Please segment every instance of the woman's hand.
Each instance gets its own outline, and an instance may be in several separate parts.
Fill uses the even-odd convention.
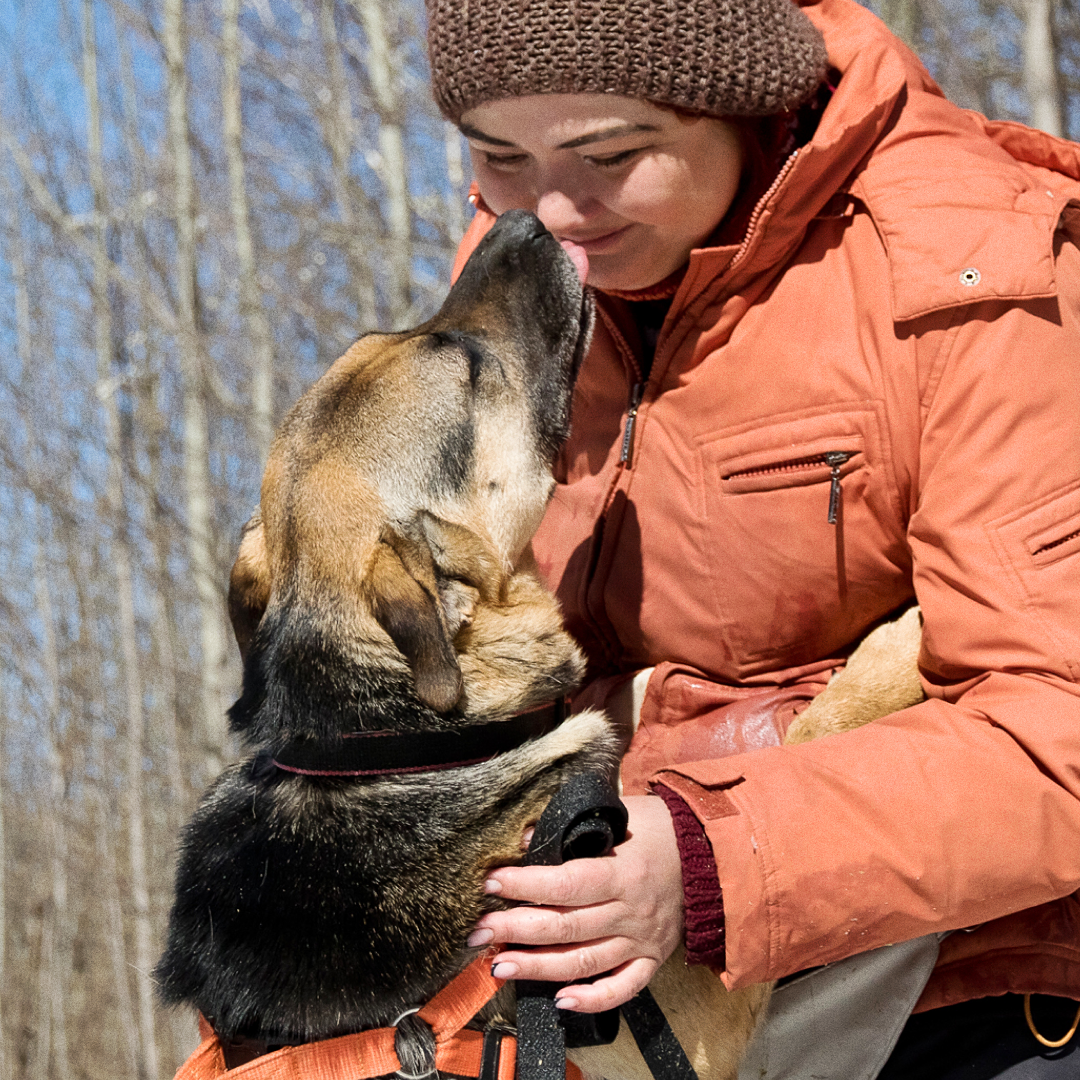
[[[503,867],[490,874],[485,891],[530,904],[483,916],[469,940],[469,946],[510,943],[532,948],[503,950],[494,957],[494,974],[500,978],[518,978],[567,983],[557,996],[558,1007],[587,1013],[603,1011],[623,1004],[643,988],[681,940],[683,928],[682,873],[674,828],[664,801],[650,795],[624,798],[629,814],[628,839],[608,857],[581,859],[553,867]],[[590,984],[574,982],[579,979],[611,970],[611,974]]]

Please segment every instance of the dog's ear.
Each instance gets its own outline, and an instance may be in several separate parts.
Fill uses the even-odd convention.
[[[381,537],[365,584],[372,613],[406,658],[413,673],[417,694],[421,701],[437,712],[446,712],[456,704],[463,692],[462,678],[439,599],[439,591],[431,552],[424,540],[414,540],[387,526]]]
[[[491,545],[484,543],[481,537],[463,526],[438,518],[423,510],[418,516],[418,523],[430,547],[431,554],[440,575],[461,581],[477,590],[484,602],[492,602],[498,599],[506,580],[507,575]]]
[[[229,615],[242,658],[246,658],[248,650],[269,600],[271,580],[260,511],[257,511],[243,528],[239,552],[230,575],[228,598]]]

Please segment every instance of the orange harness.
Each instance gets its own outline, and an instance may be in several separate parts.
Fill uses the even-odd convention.
[[[298,1046],[285,1047],[230,1070],[226,1068],[222,1044],[208,1022],[200,1016],[200,1033],[204,1040],[176,1074],[175,1080],[216,1080],[219,1076],[237,1080],[366,1080],[396,1073],[402,1067],[395,1049],[396,1027],[381,1028]],[[484,1038],[484,1033],[463,1027],[495,994],[504,983],[490,975],[490,957],[484,954],[463,971],[416,1014],[433,1028],[436,1046],[435,1066],[439,1073],[463,1077],[480,1077]],[[510,1034],[503,1038],[494,1080],[514,1080],[517,1040]],[[567,1080],[582,1080],[581,1072],[567,1061]]]

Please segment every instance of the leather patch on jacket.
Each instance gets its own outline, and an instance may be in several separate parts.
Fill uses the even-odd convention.
[[[705,820],[715,820],[735,815],[739,812],[734,803],[727,793],[730,788],[742,782],[741,778],[718,787],[706,787],[676,772],[666,770],[658,773],[652,785],[654,788],[661,783],[677,793],[687,804],[698,818]]]

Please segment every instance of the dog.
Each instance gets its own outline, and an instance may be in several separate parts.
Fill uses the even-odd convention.
[[[155,973],[164,1002],[196,1006],[225,1045],[266,1050],[382,1028],[429,1000],[481,953],[464,945],[479,916],[503,903],[481,891],[489,870],[522,861],[521,837],[561,787],[583,773],[613,773],[629,736],[596,711],[581,712],[488,759],[427,772],[283,767],[282,760],[359,736],[375,747],[386,731],[423,745],[510,723],[572,693],[584,673],[583,656],[562,626],[557,603],[540,581],[528,546],[553,488],[552,464],[568,432],[572,384],[589,342],[594,310],[579,269],[534,216],[518,210],[503,215],[473,254],[436,317],[413,331],[361,338],[297,403],[274,438],[257,512],[245,529],[230,580],[229,611],[243,660],[243,691],[228,716],[247,753],[212,783],[182,835],[166,949]],[[709,971],[682,967],[677,955],[652,984],[702,1080],[729,1078],[769,998],[766,986],[729,994]],[[644,1063],[626,1048],[625,1031],[613,1046],[578,1052],[583,1068],[613,1080],[637,1080]],[[405,1021],[396,1047],[405,1073],[423,1074],[432,1063],[431,1031]],[[513,1022],[513,996],[504,990],[481,1017]],[[705,1023],[688,1018],[687,996],[704,1006]]]

